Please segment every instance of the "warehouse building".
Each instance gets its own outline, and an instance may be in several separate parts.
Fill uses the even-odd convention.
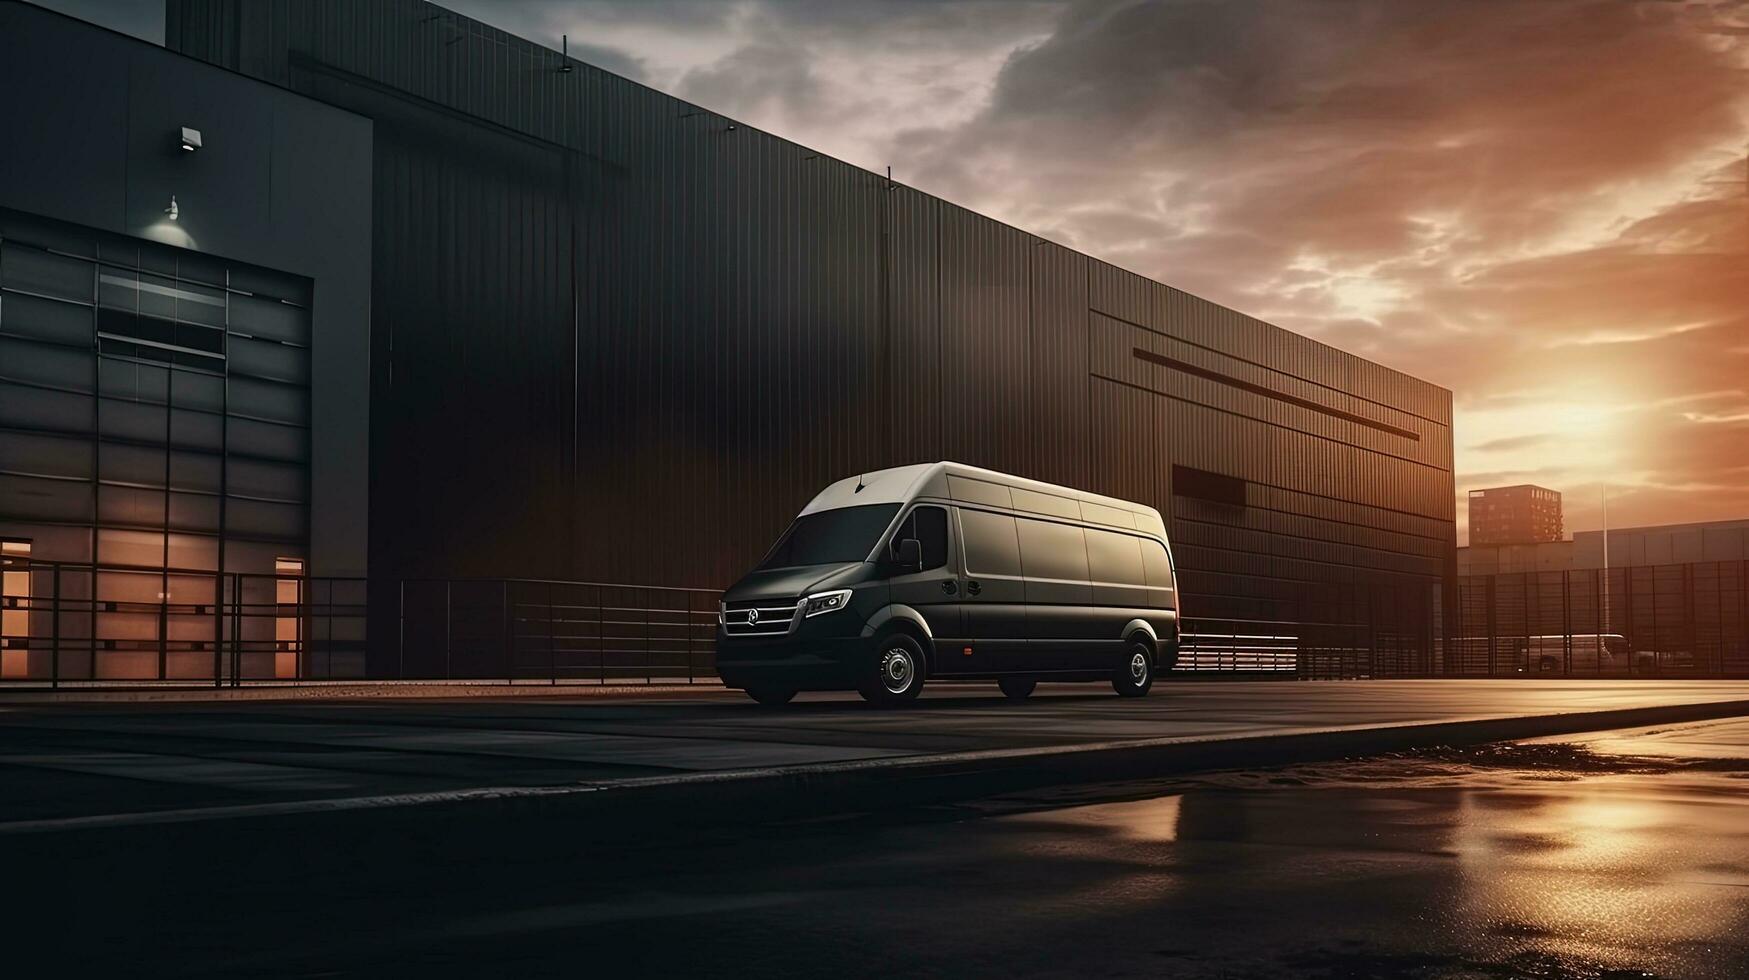
[[[240,671],[401,673],[399,582],[430,577],[497,577],[720,588],[749,566],[815,490],[846,473],[946,458],[1151,504],[1168,517],[1187,613],[1211,634],[1298,637],[1335,630],[1329,647],[1407,672],[1438,671],[1435,637],[1456,569],[1450,392],[1095,259],[424,2],[169,0],[166,51],[19,3],[0,6],[0,91],[9,119],[0,184],[0,536],[34,560],[163,569],[158,600],[208,588],[199,572],[369,578],[369,657],[316,666],[263,660]],[[141,611],[137,622],[86,625],[102,638],[84,670],[118,676],[209,652]],[[122,667],[127,644],[158,656]]]

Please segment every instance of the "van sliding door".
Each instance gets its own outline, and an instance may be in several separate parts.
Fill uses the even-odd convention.
[[[1025,584],[1029,668],[1041,671],[1079,670],[1097,666],[1093,645],[1099,630],[1097,611],[1092,605],[1087,548],[1083,529],[1076,525],[1017,517],[1022,567]]]

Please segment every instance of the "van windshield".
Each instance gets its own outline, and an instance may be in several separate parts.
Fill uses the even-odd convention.
[[[821,564],[856,562],[866,559],[880,535],[891,522],[900,507],[897,503],[867,505],[822,511],[801,516],[795,520],[759,566],[764,569]]]

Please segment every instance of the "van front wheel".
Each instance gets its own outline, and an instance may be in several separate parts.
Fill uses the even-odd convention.
[[[1112,682],[1115,691],[1122,697],[1141,697],[1147,694],[1153,682],[1153,651],[1148,641],[1137,639],[1126,646],[1122,659],[1114,672]]]
[[[873,705],[885,707],[897,706],[917,699],[925,679],[926,663],[920,644],[904,633],[891,633],[877,643],[875,656],[866,668],[858,686],[860,694]]]

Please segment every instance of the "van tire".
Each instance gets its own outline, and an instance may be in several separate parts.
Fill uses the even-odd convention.
[[[998,678],[998,685],[1003,694],[1011,700],[1026,700],[1034,691],[1037,684],[1037,679],[1033,677],[1010,676]]]
[[[760,685],[747,687],[744,692],[759,704],[768,707],[779,707],[785,705],[793,699],[797,692],[794,688]]]
[[[1123,697],[1141,697],[1146,695],[1151,687],[1154,677],[1154,652],[1151,641],[1141,638],[1136,638],[1126,645],[1121,661],[1113,672],[1112,685],[1117,694]]]
[[[864,666],[858,685],[859,692],[869,703],[878,707],[894,707],[914,702],[919,695],[927,676],[927,662],[921,645],[907,633],[896,631],[883,634],[873,646],[873,653]]]

